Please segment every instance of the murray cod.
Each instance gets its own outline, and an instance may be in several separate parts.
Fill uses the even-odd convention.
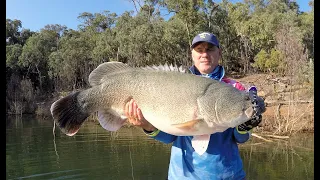
[[[100,125],[105,129],[109,131],[116,131],[123,125],[126,120],[124,112],[125,104],[133,98],[140,108],[146,120],[150,122],[153,126],[162,131],[177,136],[193,136],[192,145],[197,153],[202,154],[206,149],[210,138],[210,134],[223,131],[231,127],[234,127],[248,121],[254,114],[254,109],[248,93],[239,90],[228,84],[207,78],[194,75],[176,70],[166,71],[153,68],[134,68],[120,62],[106,62],[98,66],[89,76],[89,82],[92,87],[82,91],[75,92],[54,102],[51,107],[51,113],[56,124],[67,135],[72,136],[76,134],[87,117],[97,111]]]

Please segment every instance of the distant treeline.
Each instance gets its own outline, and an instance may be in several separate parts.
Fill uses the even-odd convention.
[[[288,0],[246,0],[242,2],[234,3],[224,0],[220,3],[216,3],[211,0],[148,0],[142,5],[139,1],[131,0],[136,10],[118,15],[107,10],[99,13],[82,12],[78,17],[80,23],[77,30],[71,29],[63,25],[55,24],[48,24],[37,33],[24,28],[21,21],[16,19],[6,19],[6,95],[8,113],[33,113],[37,107],[36,102],[48,99],[57,92],[70,91],[88,86],[88,75],[100,63],[110,61],[120,61],[136,66],[140,66],[165,63],[189,66],[192,62],[190,55],[190,46],[192,39],[197,33],[205,31],[212,32],[218,36],[223,53],[222,63],[229,72],[233,71],[243,74],[261,72],[273,73],[298,77],[296,80],[313,82],[314,42],[314,11],[313,0],[309,2],[311,12],[300,12],[299,7],[296,2]]]

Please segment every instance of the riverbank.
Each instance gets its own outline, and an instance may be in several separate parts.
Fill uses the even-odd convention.
[[[299,132],[314,132],[314,97],[313,86],[308,83],[293,84],[290,77],[280,77],[275,75],[269,74],[253,74],[255,75],[244,76],[246,77],[234,78],[247,86],[254,84],[257,87],[259,96],[265,99],[266,111],[263,115],[263,120],[261,124],[256,129],[257,132],[267,132],[271,133],[275,135],[288,135]]]

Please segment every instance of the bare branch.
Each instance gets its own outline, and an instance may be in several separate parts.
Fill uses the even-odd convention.
[[[137,6],[136,8],[135,0],[131,0],[133,3],[136,11],[138,14]]]

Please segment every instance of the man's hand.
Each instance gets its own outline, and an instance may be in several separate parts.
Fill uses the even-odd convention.
[[[257,126],[261,123],[262,119],[262,113],[264,113],[266,109],[265,106],[264,99],[260,98],[262,97],[257,96],[257,91],[255,87],[254,86],[249,89],[249,96],[253,104],[253,106],[255,113],[253,117],[248,121],[238,126],[238,130],[241,131],[248,131]]]
[[[257,126],[261,123],[262,119],[262,115],[259,115],[257,118],[253,119],[250,120],[238,126],[238,130],[241,131],[248,131]]]
[[[147,131],[154,131],[157,129],[145,119],[140,109],[136,103],[132,98],[125,106],[124,112],[128,119],[129,123],[133,124],[132,125],[140,127]]]

